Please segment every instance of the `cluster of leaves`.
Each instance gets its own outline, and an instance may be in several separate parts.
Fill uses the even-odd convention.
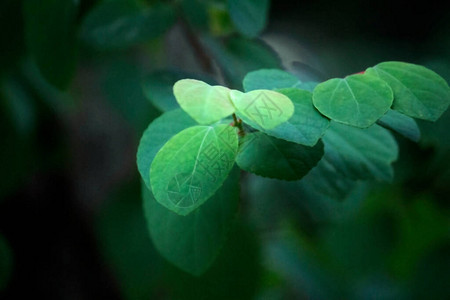
[[[233,169],[234,161],[243,170],[265,177],[287,180],[299,180],[313,169],[321,177],[331,178],[331,182],[347,178],[354,180],[360,179],[391,180],[393,176],[392,163],[398,156],[397,143],[385,126],[415,141],[421,136],[414,118],[436,121],[450,104],[450,89],[445,80],[426,67],[400,62],[385,62],[368,69],[363,73],[316,83],[303,83],[296,77],[282,70],[266,69],[250,72],[243,80],[244,92],[217,85],[213,86],[199,80],[185,79],[177,81],[173,87],[173,93],[181,108],[167,112],[150,124],[141,140],[137,156],[137,164],[144,182],[143,192],[146,214],[151,235],[156,246],[167,259],[182,269],[194,274],[201,274],[210,265],[225,239],[228,227],[236,212],[238,196],[238,176]]]

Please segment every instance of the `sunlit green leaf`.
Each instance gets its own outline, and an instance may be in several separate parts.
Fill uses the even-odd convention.
[[[418,142],[420,138],[420,130],[415,120],[395,110],[389,110],[384,116],[377,121],[377,123],[385,127],[393,130],[401,134],[414,142]]]
[[[183,79],[176,82],[173,88],[175,97],[182,109],[186,111],[191,117],[201,124],[211,124],[220,120],[234,113],[234,107],[229,97],[229,89],[222,86],[212,86],[202,81],[191,79]]]
[[[293,88],[298,87],[301,83],[299,79],[293,75],[285,71],[277,69],[263,69],[255,71],[250,72],[244,77],[243,83],[244,91],[248,92],[253,90],[264,89],[270,89]]]
[[[61,89],[66,88],[69,84],[75,71],[76,65],[77,50],[76,21],[78,10],[78,1],[68,0],[30,0],[24,2],[25,34],[27,46],[38,66],[40,71],[47,80],[52,84]]]
[[[150,7],[139,6],[135,1],[120,0],[116,1],[104,1],[97,5],[84,19],[81,30],[81,37],[83,41],[92,47],[99,50],[118,49],[126,48],[158,37],[167,31],[173,24],[175,20],[175,14],[172,8],[168,5],[160,4]]]
[[[264,28],[266,24],[267,15],[269,10],[270,0],[228,0],[228,6],[231,18],[239,31],[245,35],[250,37],[254,37],[258,35]]]
[[[179,80],[186,78],[192,78],[202,80],[210,84],[217,84],[212,78],[205,78],[205,76],[198,76],[197,74],[184,72],[177,70],[160,70],[152,73],[146,76],[143,81],[143,89],[146,96],[156,107],[162,111],[166,111],[180,108],[173,93],[173,85]]]
[[[162,147],[153,160],[150,171],[150,180],[153,193],[157,201],[169,209],[181,215],[186,215],[192,212],[210,198],[218,190],[225,180],[233,165],[238,147],[238,137],[235,129],[228,125],[221,124],[210,126],[196,126],[185,129],[173,137]]]
[[[271,129],[285,122],[291,118],[294,112],[294,106],[291,100],[286,96],[277,92],[269,90],[254,90],[247,93],[243,93],[233,89],[230,93],[230,97],[237,111],[237,114],[242,120],[250,125],[264,129]]]
[[[312,103],[312,93],[307,91],[294,88],[289,88],[278,90],[277,91],[285,95],[291,99],[294,105],[294,115],[285,122],[271,129],[263,129],[262,127],[252,124],[255,128],[275,137],[307,146],[314,146],[324,133],[329,125],[329,120],[319,113],[314,107]]]
[[[346,176],[352,179],[373,179],[391,181],[394,175],[391,163],[396,160],[398,156],[398,146],[395,140],[392,136],[389,131],[375,124],[368,128],[362,129],[337,123],[338,122],[332,122],[322,139],[325,145],[325,157],[330,165],[343,176]]]
[[[240,168],[247,171],[261,176],[287,180],[297,180],[301,178],[305,175],[316,165],[323,155],[323,145],[320,141],[315,147],[309,147],[289,142],[269,136],[261,132],[248,133],[242,140],[236,162]]]
[[[151,188],[149,175],[151,164],[157,153],[164,145],[168,140],[178,133],[187,128],[196,125],[196,122],[191,118],[181,109],[177,109],[165,113],[153,121],[144,132],[139,145],[137,153],[137,163],[138,169],[144,182],[149,189]]]
[[[155,200],[150,190],[143,185],[142,189],[144,201],[144,209],[149,231],[155,246],[164,258],[185,271],[195,275],[199,275],[206,271],[218,254],[224,243],[228,232],[237,210],[239,195],[239,172],[236,167],[231,173],[220,189],[203,205],[187,216],[181,216],[169,210]]]
[[[374,76],[362,75],[350,75],[345,78],[335,78],[324,82],[317,85],[313,93],[313,101],[316,108],[323,114],[331,119],[341,123],[358,127],[365,128],[373,124],[387,112],[393,101],[393,93],[389,86],[383,81]]]
[[[366,73],[380,78],[389,84],[394,93],[394,98],[393,109],[411,117],[433,121],[436,121],[448,107],[450,103],[450,89],[445,80],[433,71],[422,66],[401,62],[384,62],[366,70]]]

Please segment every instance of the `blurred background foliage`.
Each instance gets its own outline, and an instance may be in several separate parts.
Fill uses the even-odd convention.
[[[341,180],[332,173],[313,171],[303,181],[289,183],[242,174],[240,211],[227,242],[213,266],[202,277],[193,277],[173,267],[160,256],[149,238],[143,213],[139,179],[135,163],[136,149],[141,133],[156,116],[177,106],[170,87],[178,79],[191,77],[240,89],[243,76],[249,71],[261,68],[285,68],[303,80],[319,81],[358,72],[381,61],[398,60],[426,65],[450,82],[450,11],[448,2],[437,5],[396,1],[340,1],[172,0],[0,0],[0,127],[3,135],[0,150],[0,299],[22,299],[28,295],[50,299],[444,299],[450,299],[450,242],[449,238],[450,152],[450,110],[436,123],[419,122],[423,137],[417,145],[395,134],[400,147],[400,158],[394,165],[396,178],[390,183]]]

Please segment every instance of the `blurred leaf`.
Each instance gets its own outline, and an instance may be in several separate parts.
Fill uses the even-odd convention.
[[[67,88],[70,83],[76,68],[77,60],[76,18],[78,11],[78,1],[68,0],[29,0],[24,2],[25,35],[27,46],[40,70],[44,77],[52,84],[61,89]]]
[[[212,86],[202,81],[193,79],[183,79],[178,81],[177,81],[173,87],[173,92],[177,101],[183,110],[186,112],[195,120],[200,124],[205,125],[211,124],[229,116],[236,111],[229,97],[229,89],[220,85]]]
[[[81,29],[81,37],[83,41],[92,47],[98,50],[113,50],[126,48],[161,36],[175,23],[175,13],[171,6],[162,3],[151,7],[147,7],[140,5],[135,1],[119,0],[114,1],[104,1],[97,5],[84,19]]]
[[[224,36],[232,34],[235,30],[227,8],[224,3],[216,2],[212,2],[208,9],[209,22],[209,26],[211,34],[215,36]]]
[[[191,213],[210,199],[222,185],[226,179],[233,166],[238,148],[238,136],[235,128],[224,124],[218,124],[209,126],[195,126],[185,129],[174,136],[158,151],[151,165],[150,172],[150,181],[154,197],[161,204],[175,213],[182,215],[187,215]]]
[[[274,138],[261,132],[249,133],[242,139],[242,143],[236,161],[239,167],[249,172],[265,177],[287,180],[298,180],[304,176],[316,165],[323,155],[323,144],[319,143],[313,147],[309,147]]]
[[[12,252],[10,247],[5,238],[1,235],[0,236],[0,292],[4,290],[7,286],[8,282],[10,278],[13,265],[13,261]]]
[[[169,139],[186,128],[196,125],[198,124],[192,119],[181,109],[177,109],[165,113],[153,121],[144,132],[139,145],[137,155],[137,164],[141,177],[148,189],[151,189],[149,173],[151,165],[157,153]]]
[[[153,105],[163,112],[179,108],[179,104],[177,102],[173,93],[173,85],[179,80],[189,78],[201,80],[206,82],[211,85],[218,84],[213,79],[205,76],[200,76],[197,74],[174,70],[160,70],[152,73],[146,76],[143,81],[143,88],[145,96],[150,100]]]
[[[259,40],[251,40],[240,37],[231,37],[222,42],[203,36],[202,41],[205,46],[217,62],[222,68],[227,78],[230,82],[232,87],[239,89],[242,89],[242,80],[248,72],[264,68],[280,68],[280,60],[273,50]]]
[[[313,102],[315,107],[323,114],[331,119],[341,123],[362,128],[368,127],[374,123],[387,112],[392,103],[393,99],[392,89],[383,81],[374,76],[362,75],[350,75],[342,79],[338,78],[331,79],[317,85],[313,92]]]
[[[390,109],[384,116],[377,121],[378,124],[389,129],[391,129],[399,133],[412,141],[417,142],[420,140],[420,130],[417,124],[414,119],[402,114],[395,110]]]
[[[208,1],[200,0],[181,0],[181,8],[184,16],[190,25],[197,29],[204,29],[208,28]]]
[[[276,90],[285,95],[291,99],[295,107],[293,116],[285,122],[272,129],[266,130],[256,127],[256,129],[263,131],[269,135],[292,142],[308,146],[314,146],[325,132],[329,125],[329,120],[319,113],[314,107],[312,101],[312,93],[307,91],[294,88],[288,88],[286,89]]]
[[[294,112],[294,106],[291,100],[286,96],[278,92],[269,90],[255,90],[245,93],[233,89],[230,93],[230,98],[236,109],[236,114],[246,123],[255,128],[261,128],[264,130],[272,129],[285,122],[291,118]]]
[[[116,59],[107,66],[102,84],[104,92],[107,98],[113,106],[134,128],[139,134],[147,127],[149,122],[158,114],[157,110],[150,104],[144,95],[141,87],[142,73],[136,62],[126,60]]]
[[[362,129],[333,122],[332,121],[330,126],[323,137],[323,141],[325,145],[325,158],[329,164],[343,176],[347,176],[351,179],[371,179],[391,181],[393,178],[392,162],[396,160],[398,156],[398,146],[395,140],[392,136],[389,131],[375,124],[368,128]]]
[[[214,196],[197,209],[187,216],[181,216],[169,210],[157,202],[154,198],[151,191],[143,185],[142,190],[144,201],[144,209],[147,220],[147,226],[155,246],[159,251],[163,257],[178,267],[187,272],[198,276],[206,271],[215,259],[219,251],[225,242],[230,226],[236,214],[239,196],[239,172],[235,167],[221,188],[216,192]]]
[[[229,234],[229,238],[211,268],[200,277],[194,277],[181,272],[174,272],[170,273],[171,277],[167,279],[171,282],[171,287],[173,291],[172,299],[192,299],[217,300],[221,299],[228,300],[241,300],[253,299],[259,285],[261,268],[260,263],[260,251],[256,233],[251,230],[248,226],[239,222],[233,226],[233,228]]]
[[[277,69],[262,69],[250,72],[244,77],[243,83],[244,91],[247,92],[254,90],[263,89],[271,89],[269,90],[288,88],[294,88],[298,87],[301,83],[299,79],[293,75],[285,71]]]
[[[270,0],[228,0],[228,5],[230,16],[238,30],[243,34],[249,37],[255,37],[265,28],[270,4]]]
[[[102,253],[107,262],[114,272],[124,297],[127,299],[153,299],[156,295],[156,288],[163,270],[164,263],[149,240],[144,217],[142,213],[142,206],[139,183],[138,180],[125,185],[116,191],[100,211],[97,222],[97,234],[100,244]]]
[[[394,92],[394,98],[393,108],[406,115],[412,117],[432,121],[436,121],[448,107],[450,102],[450,88],[444,79],[431,70],[419,65],[400,62],[384,62],[366,70],[366,74],[377,76],[388,83]]]

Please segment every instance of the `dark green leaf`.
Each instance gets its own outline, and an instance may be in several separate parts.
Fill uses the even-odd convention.
[[[66,88],[69,84],[75,71],[76,65],[77,49],[76,26],[76,20],[78,9],[78,1],[68,0],[30,0],[24,2],[25,33],[27,46],[44,77],[52,84],[61,89]]]
[[[270,2],[269,0],[228,0],[228,6],[230,15],[232,20],[239,31],[243,34],[250,37],[255,37],[263,30],[266,25]]]
[[[377,123],[385,127],[393,130],[401,134],[414,142],[418,142],[420,139],[420,130],[417,124],[414,119],[407,116],[395,110],[389,110],[382,118],[377,121]]]
[[[133,1],[120,0],[118,1],[105,1],[96,6],[84,19],[81,30],[81,37],[84,42],[98,50],[121,49],[129,47],[159,37],[169,29],[173,24],[175,20],[175,14],[173,10],[169,5],[159,4],[152,7],[144,7]]]
[[[398,156],[398,146],[395,140],[392,136],[389,131],[375,124],[368,128],[364,129],[357,128],[334,122],[332,122],[322,139],[325,145],[325,157],[329,164],[342,175],[354,179],[373,179],[391,181],[393,178],[392,162],[396,160]]]
[[[285,88],[293,88],[298,87],[301,83],[299,79],[293,75],[287,72],[277,69],[263,69],[255,71],[250,72],[244,77],[243,83],[244,91],[248,92],[253,90],[264,89],[269,89],[269,90]]]
[[[248,133],[242,140],[236,162],[243,170],[265,177],[287,180],[296,180],[300,179],[308,173],[319,161],[323,155],[323,144],[320,142],[313,147],[309,147],[289,142],[269,136],[261,132]]]
[[[170,139],[157,153],[150,168],[150,181],[153,193],[157,201],[169,209],[181,215],[187,215],[192,212],[215,194],[227,177],[234,163],[238,147],[238,138],[235,128],[224,124],[218,124],[210,126],[193,126],[182,131]]]
[[[289,97],[292,101],[295,108],[293,116],[285,122],[272,129],[264,130],[263,128],[257,127],[256,128],[272,136],[292,142],[309,146],[314,146],[324,133],[329,125],[329,120],[319,113],[314,107],[312,101],[312,93],[307,91],[294,88],[287,88],[289,89],[276,90],[279,92]]]
[[[243,78],[248,72],[264,68],[280,68],[280,62],[278,57],[274,51],[265,44],[260,41],[247,39],[240,37],[233,37],[228,39],[222,43],[210,38],[204,37],[202,40],[205,46],[214,57],[223,69],[227,79],[231,82],[233,87],[241,89]]]
[[[319,84],[315,88],[313,94],[313,102],[315,107],[323,114],[331,119],[341,123],[358,127],[364,128],[368,127],[374,123],[387,112],[393,101],[393,93],[389,86],[383,81],[374,76],[362,75],[352,75],[342,79],[338,78],[332,79]]]
[[[165,265],[163,261],[149,239],[144,216],[142,210],[141,188],[138,179],[120,188],[109,197],[100,211],[97,223],[97,236],[99,243],[101,252],[114,274],[121,291],[125,299],[155,299],[157,292],[157,285],[160,281],[161,274]]]
[[[187,128],[198,124],[181,109],[177,109],[165,113],[153,121],[144,132],[139,145],[137,153],[137,166],[143,180],[147,188],[151,189],[149,174],[150,172],[150,167],[157,153],[167,142],[171,138],[178,133]]]
[[[145,96],[161,111],[166,111],[180,108],[173,93],[173,85],[179,80],[186,78],[190,78],[202,80],[212,85],[218,84],[213,79],[209,78],[205,78],[205,76],[198,76],[198,74],[182,72],[183,71],[167,70],[163,70],[152,73],[145,77],[143,81],[143,88]]]
[[[400,62],[384,62],[366,70],[366,73],[380,78],[389,84],[394,93],[394,98],[393,109],[411,117],[432,121],[436,121],[448,107],[450,102],[450,89],[445,80],[433,71],[422,66]]]
[[[144,201],[144,209],[147,220],[148,229],[155,246],[159,251],[163,257],[178,267],[187,272],[195,275],[199,275],[205,272],[215,259],[219,252],[225,242],[228,231],[237,211],[239,195],[239,171],[235,167],[225,182],[212,198],[211,198],[203,205],[187,216],[181,216],[169,210],[157,202],[154,198],[150,190],[143,185],[142,190]]]
[[[6,287],[10,278],[12,267],[12,253],[9,245],[5,239],[0,234],[0,292],[4,290]]]

